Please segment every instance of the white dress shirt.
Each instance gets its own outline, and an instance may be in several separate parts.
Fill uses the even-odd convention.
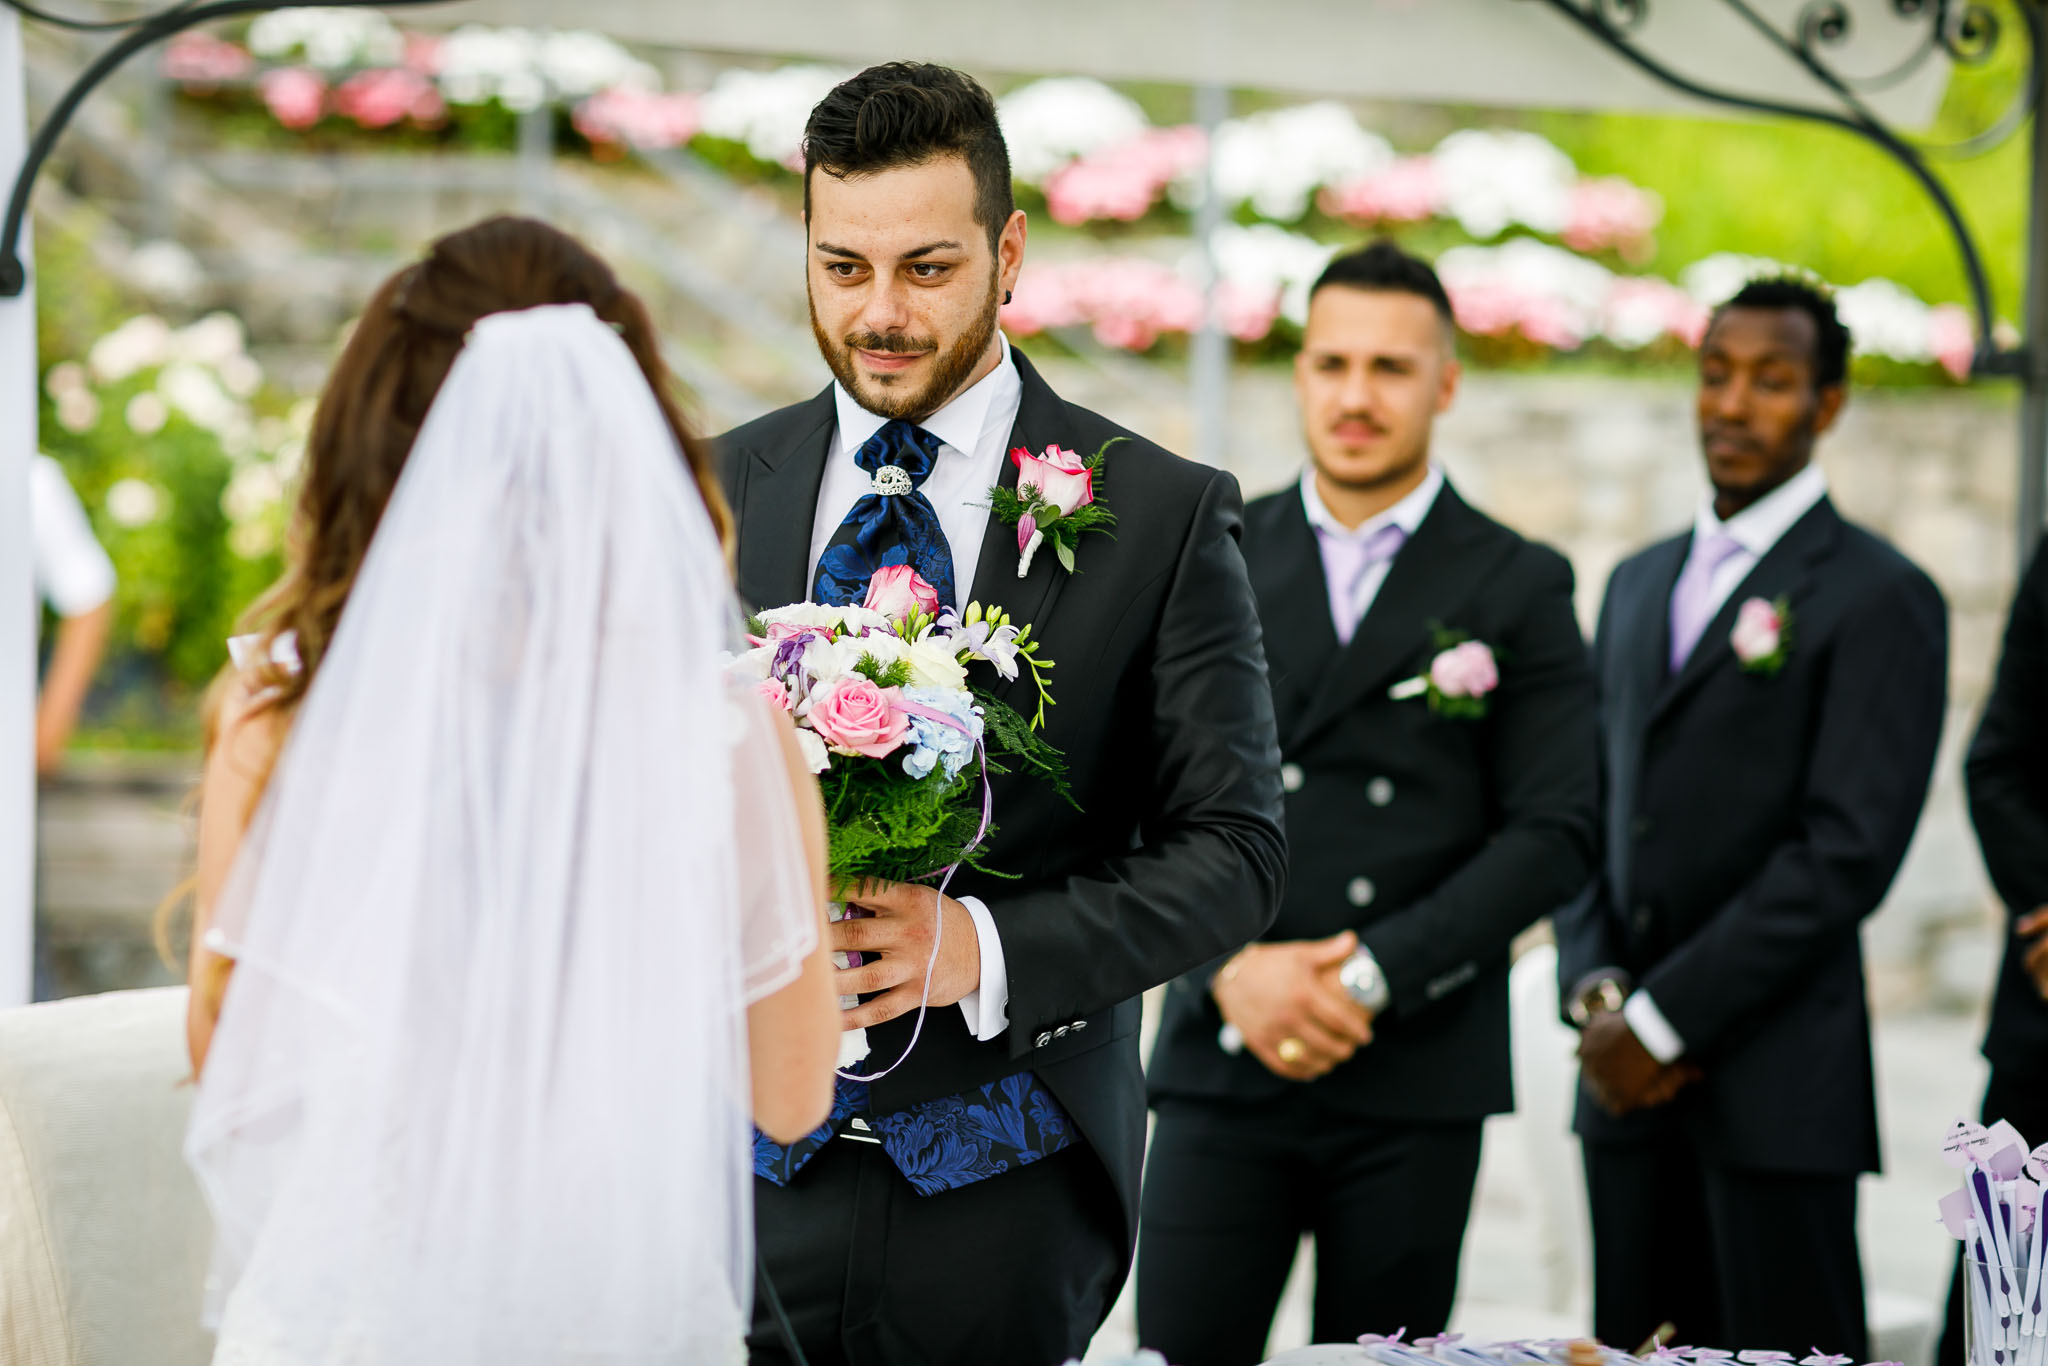
[[[1715,512],[1711,495],[1705,500],[1696,517],[1689,557],[1715,535],[1733,540],[1739,548],[1718,565],[1710,581],[1709,618],[1718,612],[1758,563],[1829,492],[1825,475],[1819,466],[1811,464],[1778,488],[1723,522]],[[1638,990],[1624,1003],[1623,1017],[1644,1047],[1659,1063],[1669,1064],[1685,1054],[1686,1045],[1647,992]]]
[[[1022,383],[1005,337],[998,333],[1003,355],[995,369],[918,425],[943,443],[933,469],[920,488],[933,505],[952,554],[957,609],[966,607],[990,514],[988,489],[1000,482],[1009,439],[1021,405]],[[814,583],[819,560],[855,503],[869,492],[872,476],[854,463],[857,452],[888,420],[863,408],[843,386],[834,384],[837,427],[815,511],[806,583]],[[980,956],[980,986],[958,1002],[968,1028],[979,1041],[991,1040],[1008,1028],[1006,959],[991,915],[980,898],[960,897],[975,926]]]
[[[39,453],[31,461],[29,477],[32,572],[38,593],[60,617],[77,617],[100,607],[112,596],[116,585],[114,566],[94,535],[86,513],[57,461]]]
[[[1346,526],[1327,508],[1316,487],[1316,470],[1311,464],[1299,479],[1305,515],[1312,530],[1319,535],[1363,545],[1388,525],[1397,525],[1411,538],[1429,513],[1446,481],[1442,471],[1432,462],[1422,483],[1392,506],[1352,528]],[[1392,566],[1391,558],[1372,565],[1361,577],[1352,599],[1353,627],[1366,616]]]

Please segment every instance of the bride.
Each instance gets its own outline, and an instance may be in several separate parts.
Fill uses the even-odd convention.
[[[498,218],[449,237],[378,292],[339,360],[315,418],[287,574],[255,613],[262,628],[224,681],[204,783],[189,1038],[200,1081],[186,1148],[218,1223],[207,1309],[219,1332],[216,1362],[293,1366],[635,1366],[742,1360],[753,1280],[748,1123],[790,1141],[825,1119],[839,1026],[822,933],[823,814],[786,722],[720,671],[740,627],[727,569],[731,522],[700,448],[680,423],[645,310],[585,248],[539,222]]]

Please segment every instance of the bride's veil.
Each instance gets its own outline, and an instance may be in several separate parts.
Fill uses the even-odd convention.
[[[739,624],[719,539],[653,394],[621,339],[583,305],[493,315],[478,323],[429,413],[219,904],[211,943],[238,959],[186,1142],[219,1227],[209,1298],[228,1337],[293,1363],[690,1363],[726,1359],[745,1331],[752,1271],[745,1004],[792,979],[817,938],[799,831],[767,713],[724,683],[719,662]]]

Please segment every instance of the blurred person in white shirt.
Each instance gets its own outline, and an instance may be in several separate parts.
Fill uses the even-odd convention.
[[[115,572],[110,559],[94,535],[84,509],[57,461],[39,453],[30,466],[30,511],[33,575],[39,597],[60,619],[37,703],[35,761],[38,778],[49,778],[58,770],[90,685],[106,647],[114,611]]]

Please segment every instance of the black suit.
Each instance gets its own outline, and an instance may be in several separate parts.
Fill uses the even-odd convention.
[[[2048,904],[2048,547],[2036,553],[2015,594],[1995,683],[1966,761],[1965,770],[1972,819],[1991,881],[2016,925],[2019,919]],[[1982,1110],[1987,1122],[2008,1119],[2035,1145],[2048,1140],[2048,1005],[2022,965],[2028,943],[2010,930],[1982,1052],[1993,1067]],[[1961,1282],[1952,1286],[1948,1324],[1938,1357],[1942,1366],[1963,1361]]]
[[[1208,965],[1172,984],[1147,1079],[1159,1114],[1147,1177],[1139,1310],[1142,1340],[1186,1366],[1257,1361],[1299,1235],[1314,1230],[1318,1249],[1317,1341],[1343,1341],[1365,1331],[1440,1331],[1449,1314],[1484,1116],[1512,1109],[1507,982],[1511,939],[1585,882],[1595,851],[1594,697],[1567,562],[1471,509],[1447,483],[1397,558],[1348,645],[1338,646],[1317,539],[1294,485],[1247,508],[1245,552],[1264,625],[1288,784],[1289,878],[1280,916],[1264,938],[1299,942],[1354,929],[1382,967],[1391,993],[1370,1046],[1306,1086],[1272,1074],[1249,1052],[1225,1053]],[[1428,670],[1438,625],[1494,646],[1502,678],[1483,721],[1437,717],[1423,698],[1391,699],[1390,686]]]
[[[1691,537],[1667,540],[1622,563],[1611,578],[1596,639],[1606,853],[1593,887],[1558,916],[1561,979],[1567,989],[1599,968],[1619,968],[1653,999],[1705,1076],[1669,1106],[1616,1119],[1581,1092],[1576,1129],[1584,1139],[1595,1236],[1595,1331],[1628,1348],[1669,1318],[1685,1341],[1749,1348],[1865,1354],[1863,1299],[1854,1228],[1856,1174],[1878,1169],[1878,1133],[1859,927],[1890,887],[1920,813],[1943,719],[1946,678],[1946,606],[1928,577],[1883,541],[1842,519],[1825,498],[1794,524],[1729,597],[1678,674],[1668,671],[1668,607]],[[1751,598],[1790,600],[1789,657],[1775,677],[1744,671],[1728,640],[1740,604]]]
[[[931,1011],[912,1059],[870,1088],[875,1110],[885,1114],[1029,1069],[1064,1105],[1084,1143],[1032,1167],[939,1195],[918,1198],[875,1149],[835,1139],[784,1189],[756,1182],[760,1240],[813,1360],[1017,1362],[1048,1366],[1084,1348],[1128,1270],[1146,1116],[1137,1044],[1141,992],[1256,935],[1273,917],[1284,875],[1277,749],[1255,610],[1238,544],[1242,508],[1231,476],[1187,462],[1058,397],[1014,350],[1023,385],[1011,447],[1095,450],[1115,436],[1099,495],[1118,518],[1114,534],[1084,536],[1073,576],[1045,553],[1020,581],[1014,530],[991,517],[969,594],[1028,623],[1058,669],[1046,736],[1066,754],[1078,811],[1028,775],[997,776],[989,865],[1021,880],[1008,882],[962,870],[951,891],[981,897],[993,917],[1007,962],[1009,1031],[989,1043],[976,1043],[956,1010]],[[836,420],[831,390],[731,432],[719,442],[725,480],[739,520],[738,577],[742,599],[761,607],[807,598],[811,528]],[[869,1031],[874,1057],[893,1060],[908,1044],[914,1015]]]

